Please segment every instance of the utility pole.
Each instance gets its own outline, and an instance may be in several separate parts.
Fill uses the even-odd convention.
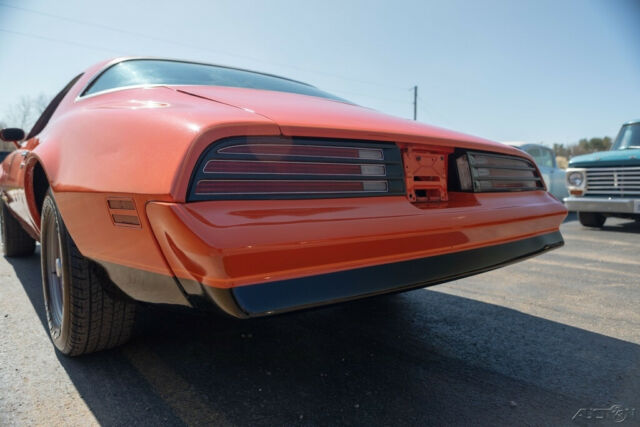
[[[414,121],[417,120],[417,103],[418,91],[418,87],[417,85],[413,87],[414,92],[414,96],[413,107],[414,107],[413,116]]]

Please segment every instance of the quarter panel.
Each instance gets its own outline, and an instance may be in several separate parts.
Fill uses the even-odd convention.
[[[207,133],[213,137],[217,133],[231,133],[243,135],[255,126],[270,134],[279,134],[279,128],[270,121],[260,116],[233,107],[185,96],[167,88],[160,87],[117,92],[80,100],[66,113],[56,118],[42,134],[40,144],[34,151],[45,163],[50,180],[57,191],[83,191],[134,192],[168,197],[177,172],[186,156],[190,154],[192,144],[197,136]]]
[[[129,196],[134,197],[143,217],[145,204],[149,201],[185,201],[188,173],[180,174],[182,165],[189,156],[198,157],[201,148],[224,136],[258,133],[272,135],[279,135],[279,128],[269,120],[237,108],[194,98],[162,87],[107,94],[79,101],[73,108],[55,117],[34,143],[33,157],[43,165],[53,190],[62,216],[72,237],[83,254],[92,258],[165,274],[171,274],[160,254],[154,247],[155,240],[145,227],[139,232],[117,229],[110,221],[105,201],[107,196]],[[184,179],[184,193],[172,195],[172,189],[180,179]]]
[[[64,222],[68,229],[73,231],[72,236],[81,253],[86,257],[96,260],[123,265],[138,269],[166,275],[173,276],[164,259],[158,247],[144,212],[144,206],[150,195],[134,195],[119,193],[73,192],[53,192],[56,202],[61,212],[65,212]],[[141,224],[139,228],[121,226],[113,224],[107,205],[107,197],[133,197]]]

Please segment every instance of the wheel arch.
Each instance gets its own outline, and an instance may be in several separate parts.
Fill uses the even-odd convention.
[[[30,160],[27,164],[24,187],[26,202],[27,206],[37,232],[38,240],[40,239],[40,226],[42,209],[44,200],[48,191],[51,186],[51,182],[48,175],[42,160],[36,156],[32,156]]]

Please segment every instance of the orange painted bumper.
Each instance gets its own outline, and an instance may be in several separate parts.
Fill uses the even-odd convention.
[[[214,288],[229,288],[309,276],[439,255],[506,243],[557,231],[567,212],[563,205],[544,191],[515,193],[450,193],[448,202],[418,206],[412,204],[404,197],[380,197],[348,199],[198,202],[186,204],[159,202],[147,203],[146,210],[150,224],[170,267],[178,278],[195,281]]]

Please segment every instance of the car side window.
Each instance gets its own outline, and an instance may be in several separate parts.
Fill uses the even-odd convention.
[[[546,166],[544,167],[554,168],[555,166],[553,151],[549,149],[541,149],[542,154],[541,165]]]
[[[541,161],[541,154],[539,148],[535,147],[531,147],[526,150],[534,159],[535,163],[539,166],[542,166]]]
[[[534,160],[539,167],[547,167],[552,168],[554,167],[553,156],[551,150],[546,149],[538,147],[531,147],[526,150],[534,159]]]
[[[62,100],[71,88],[80,78],[84,74],[80,74],[73,78],[52,100],[45,109],[25,139],[29,139],[39,134],[45,127],[53,114]]]

